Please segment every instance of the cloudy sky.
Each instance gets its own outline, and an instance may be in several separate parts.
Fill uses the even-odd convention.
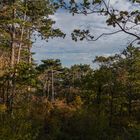
[[[67,36],[63,40],[62,38],[50,39],[48,43],[38,38],[36,42],[33,47],[32,51],[36,53],[34,56],[35,61],[39,63],[42,59],[54,58],[55,59],[57,58],[61,60],[63,65],[68,67],[74,64],[89,64],[93,65],[92,60],[98,55],[103,55],[107,56],[122,51],[132,39],[131,37],[123,33],[119,33],[114,35],[102,37],[98,41],[94,42],[83,41],[81,42],[75,42],[71,40],[71,32],[75,29],[79,28],[83,29],[85,28],[90,29],[92,34],[96,36],[97,36],[103,33],[106,33],[117,30],[117,29],[112,28],[107,26],[105,22],[105,17],[103,17],[96,15],[92,15],[92,14],[87,16],[81,15],[77,15],[73,16],[69,13],[66,11],[59,11],[54,15],[52,17],[56,22],[55,27],[59,27],[63,32],[67,34]],[[125,10],[130,9],[132,9],[132,4],[129,3],[128,0],[111,0],[111,4],[117,8]]]

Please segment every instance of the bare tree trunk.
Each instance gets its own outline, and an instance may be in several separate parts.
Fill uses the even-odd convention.
[[[12,28],[12,37],[11,50],[11,66],[13,69],[15,62],[15,44],[16,46],[15,41],[15,23],[13,23]],[[13,19],[15,19],[16,9],[13,9]]]
[[[7,101],[7,106],[10,108],[8,108],[10,112],[12,112],[13,102],[13,98],[15,90],[15,74],[13,71],[10,75],[10,77],[13,79],[9,81],[11,87],[11,91],[9,96],[9,98],[7,94],[7,99],[8,97]],[[15,54],[16,42],[15,44],[16,32],[15,34],[16,31],[15,30],[16,26],[15,28],[15,23],[13,23],[12,28],[12,35],[11,50],[12,48],[11,57],[11,68],[14,68],[15,64]],[[14,7],[13,12],[13,21],[15,18],[16,14],[16,10]]]
[[[17,63],[18,64],[19,64],[21,55],[21,51],[23,38],[24,27],[22,27],[21,31],[21,35],[20,42],[18,50]]]
[[[31,47],[29,44],[28,49],[29,54],[28,61],[29,67],[29,71],[31,70],[30,66],[32,62]],[[31,86],[29,84],[28,88],[28,92],[31,92]],[[30,76],[30,72],[29,73],[29,78]]]
[[[32,44],[30,42],[28,45],[27,43],[28,55],[28,59],[29,71],[32,69],[30,67],[32,63],[32,57],[31,50]],[[32,39],[31,38],[31,32],[29,28],[27,32],[28,32],[28,40]],[[27,91],[30,92],[31,92],[31,88],[30,84],[27,88]],[[30,71],[29,73],[29,78],[30,76]]]
[[[15,63],[15,45],[14,41],[12,41],[11,50],[12,48],[11,53],[11,68],[13,68]],[[14,37],[15,36],[13,32],[13,38],[12,40],[16,39]]]
[[[25,8],[24,19],[23,17],[24,22],[22,26],[21,31],[20,42],[18,52],[17,61],[17,65],[20,61],[21,53],[21,50],[23,42],[23,38],[25,26],[26,18],[26,10]],[[25,5],[27,5],[26,1],[25,0]]]

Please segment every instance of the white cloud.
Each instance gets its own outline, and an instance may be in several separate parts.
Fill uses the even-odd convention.
[[[82,28],[87,27],[91,30],[93,34],[97,36],[104,32],[109,32],[113,30],[114,30],[114,28],[108,27],[105,22],[105,17],[103,17],[96,15],[92,15],[92,14],[88,16],[78,15],[73,16],[67,12],[59,12],[52,16],[51,16],[56,22],[55,26],[61,28],[67,35],[65,39],[61,39],[59,38],[51,40],[47,43],[44,41],[42,41],[38,38],[37,42],[34,44],[33,51],[37,54],[34,56],[35,60],[40,60],[50,58],[58,58],[62,60],[62,62],[65,66],[69,66],[74,64],[77,63],[83,63],[92,64],[92,61],[96,55],[104,55],[113,54],[117,52],[122,51],[127,45],[127,44],[131,38],[127,35],[123,33],[116,34],[111,36],[101,37],[98,41],[94,42],[89,42],[85,41],[81,42],[76,42],[72,41],[70,35],[72,31],[76,28]],[[122,8],[125,9],[129,8],[131,5],[130,3],[126,2],[125,4],[126,0],[111,0],[111,4]]]

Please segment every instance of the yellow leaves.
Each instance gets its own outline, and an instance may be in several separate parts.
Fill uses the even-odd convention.
[[[0,104],[0,112],[4,112],[8,109],[7,108],[5,104]]]
[[[137,122],[136,121],[132,121],[128,123],[128,127],[131,128],[135,128],[133,127],[137,126]]]
[[[79,108],[80,107],[83,105],[83,102],[80,96],[76,96],[74,101],[74,105]]]

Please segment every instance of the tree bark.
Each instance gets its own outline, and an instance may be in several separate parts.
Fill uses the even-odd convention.
[[[15,41],[15,36],[16,38],[15,33],[15,23],[13,23],[12,28],[12,35],[11,39],[12,37],[11,48],[11,66],[13,69],[15,62],[15,44],[16,46]],[[13,9],[13,21],[15,19],[16,9]]]
[[[24,26],[26,19],[26,10],[25,8],[24,19],[23,17],[24,22],[22,26],[21,31],[20,42],[18,52],[17,61],[17,65],[20,61],[21,53],[21,50],[23,42],[23,37],[24,33],[25,25]],[[25,5],[27,5],[26,2],[25,0]]]

